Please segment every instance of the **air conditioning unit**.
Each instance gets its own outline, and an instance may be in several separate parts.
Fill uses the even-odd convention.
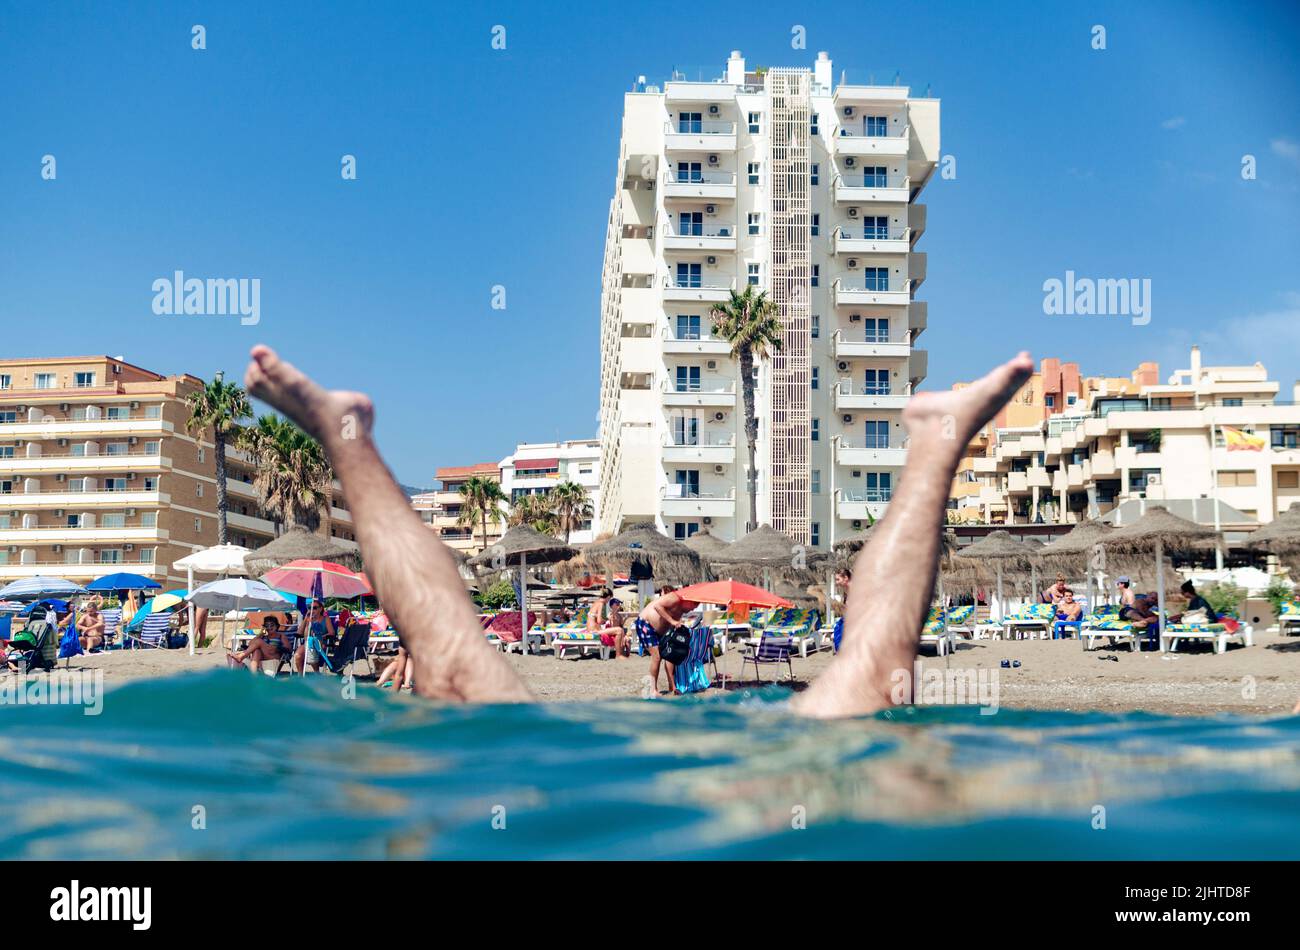
[[[26,444],[26,440],[16,440],[15,445],[18,448],[23,448]]]
[[[138,511],[134,508],[127,508],[125,513],[127,517],[135,517]]]
[[[124,550],[129,552],[134,550],[134,543],[125,543],[124,546]]]
[[[850,207],[848,210],[848,216],[851,218],[857,218],[859,215],[859,209],[856,207]]]
[[[848,269],[856,269],[858,265],[857,259],[850,258],[847,262]]]
[[[55,512],[55,517],[60,518],[65,516],[65,509],[57,509]]]
[[[19,552],[19,548],[15,545],[11,545],[8,549],[8,553],[14,554]]]
[[[711,267],[716,266],[718,257],[711,255],[706,258],[706,264]]]
[[[842,422],[845,424],[851,424],[853,420],[853,416],[850,414],[843,414],[842,417]]]
[[[848,168],[852,168],[856,166],[856,159],[851,156],[845,158],[845,166]]]
[[[60,411],[64,412],[68,412],[70,408],[70,404],[66,403],[60,403],[59,406]]]
[[[837,364],[837,369],[842,372],[849,370],[849,363],[846,361],[839,361]]]
[[[846,117],[852,117],[854,114],[854,107],[850,106],[845,106],[843,109],[843,115]]]
[[[710,166],[717,166],[719,163],[719,157],[716,155],[709,155],[707,161]]]
[[[1160,474],[1154,473],[1149,473],[1146,477],[1146,486],[1153,486],[1161,484],[1161,478]]]
[[[712,517],[707,517],[702,518],[702,523],[707,526],[712,524]]]
[[[724,421],[727,415],[723,412],[719,411],[714,413],[714,421]]]
[[[59,544],[52,545],[52,552],[57,554],[58,553],[62,553],[63,549],[63,546]]]
[[[134,445],[138,444],[138,438],[133,436],[128,438],[128,445]]]
[[[715,215],[716,211],[716,206],[712,204],[705,205],[705,213],[710,216]]]
[[[62,438],[57,440],[57,445],[60,447],[66,447],[69,443],[68,439]]]
[[[714,474],[720,475],[725,474],[725,466],[721,464],[715,464],[714,469]]]
[[[717,366],[717,361],[713,360],[709,360],[706,364],[707,369],[712,370],[716,370]]]
[[[140,403],[137,401],[131,401],[129,404],[130,409],[135,410],[140,408]]]
[[[851,477],[856,478],[861,478],[861,470],[853,470],[851,473]]]
[[[850,322],[859,322],[863,319],[860,314],[852,314],[849,318]]]
[[[66,473],[56,473],[55,478],[56,482],[66,482]]]
[[[128,481],[136,479],[136,473],[132,472],[128,473],[126,477]]]
[[[862,520],[853,520],[852,525],[853,529],[858,530],[862,529]]]
[[[716,104],[710,104],[708,111],[710,115],[716,115],[720,114],[720,107]]]

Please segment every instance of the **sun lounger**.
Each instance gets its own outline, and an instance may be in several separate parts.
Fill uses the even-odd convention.
[[[943,656],[954,649],[955,636],[950,629],[946,630],[944,624],[944,613],[943,608],[932,606],[923,625],[919,641],[919,645],[931,645],[935,647],[938,656]]]
[[[1196,642],[1209,643],[1217,655],[1226,652],[1229,643],[1236,643],[1242,646],[1248,647],[1253,645],[1253,634],[1249,627],[1241,625],[1231,632],[1224,623],[1181,624],[1177,623],[1165,626],[1160,633],[1161,649],[1176,652],[1179,643]]]
[[[787,608],[776,615],[764,626],[762,632],[764,636],[791,637],[792,649],[797,649],[802,658],[806,658],[809,647],[818,648],[818,630],[821,625],[820,612],[814,608]]]
[[[111,649],[117,636],[123,613],[122,608],[106,608],[100,611],[103,619],[103,640],[102,649],[106,650]]]
[[[581,629],[563,629],[553,632],[551,644],[557,660],[570,655],[583,656],[590,652],[598,652],[602,659],[608,659],[612,652],[612,646],[602,642],[600,632]]]
[[[1279,633],[1283,635],[1292,635],[1300,632],[1300,602],[1294,601],[1286,601],[1281,604],[1277,620]]]
[[[1053,604],[1037,603],[1023,606],[1003,620],[1003,626],[1018,640],[1024,635],[1032,636],[1037,633],[1045,637],[1050,635],[1055,616],[1055,608]]]
[[[126,630],[123,645],[133,648],[166,648],[171,624],[171,615],[164,612],[147,614],[136,631]]]
[[[1132,624],[1119,619],[1116,613],[1109,613],[1099,616],[1095,615],[1080,628],[1080,639],[1083,651],[1093,650],[1097,641],[1108,638],[1113,646],[1127,644],[1130,651],[1136,652],[1139,648],[1135,629]]]

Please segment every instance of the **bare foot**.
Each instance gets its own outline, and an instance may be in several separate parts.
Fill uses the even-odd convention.
[[[269,347],[260,344],[253,347],[250,354],[251,360],[245,375],[245,385],[250,394],[268,403],[324,445],[335,445],[340,440],[346,440],[369,434],[373,420],[373,406],[368,396],[362,393],[336,390],[326,390],[293,365],[283,360]]]
[[[972,438],[1014,394],[1032,374],[1034,364],[1029,354],[1023,351],[1013,359],[995,369],[977,381],[959,390],[918,393],[912,397],[902,415],[912,444],[919,442],[950,445],[955,453],[960,454]]]

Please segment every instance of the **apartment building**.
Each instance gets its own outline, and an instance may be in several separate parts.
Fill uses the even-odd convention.
[[[481,523],[471,527],[460,524],[463,497],[460,489],[470,477],[484,478],[500,483],[501,475],[498,463],[484,462],[465,466],[439,467],[435,473],[440,486],[433,491],[414,496],[412,503],[423,519],[443,542],[469,556],[483,550]],[[499,523],[487,522],[488,547],[501,537],[505,529],[504,512]]]
[[[217,543],[216,484],[212,432],[188,435],[186,397],[204,384],[192,375],[164,376],[113,357],[95,356],[0,360],[0,583],[43,573],[81,582],[115,571],[130,571],[167,583],[185,580],[169,566],[185,554]],[[228,529],[231,542],[255,548],[275,537],[276,525],[259,506],[251,460],[234,448],[228,449]],[[337,490],[322,517],[323,531],[352,542],[351,518]]]
[[[900,412],[926,374],[927,354],[914,346],[927,323],[926,305],[914,297],[926,275],[926,255],[916,247],[926,225],[926,208],[917,200],[939,160],[939,102],[901,87],[836,83],[828,54],[820,52],[811,68],[750,69],[737,51],[713,83],[670,79],[661,87],[639,83],[625,98],[614,195],[610,203],[602,273],[600,421],[602,531],[615,532],[631,521],[650,520],[680,539],[706,526],[725,540],[740,537],[750,522],[768,523],[801,542],[822,547],[884,512],[906,456]],[[749,511],[742,400],[738,368],[727,342],[712,337],[710,310],[744,285],[754,285],[775,301],[783,331],[783,351],[757,368],[757,511]]]
[[[600,529],[594,513],[599,510],[600,482],[600,441],[593,439],[537,443],[520,443],[512,454],[499,462],[500,479],[503,491],[512,505],[523,495],[549,493],[557,485],[566,481],[578,484],[585,488],[593,509],[593,517],[570,535],[569,542],[579,544],[593,541]]]
[[[1192,347],[1188,368],[1177,370],[1162,384],[1155,364],[1143,364],[1126,385],[1092,387],[1086,403],[1049,416],[1036,426],[993,428],[982,455],[970,456],[972,492],[954,493],[949,509],[959,512],[977,509],[983,523],[1074,523],[1090,515],[1113,519],[1130,501],[1159,501],[1208,523],[1218,517],[1221,528],[1246,530],[1272,520],[1300,497],[1300,385],[1283,391],[1262,366],[1204,366],[1199,348]]]

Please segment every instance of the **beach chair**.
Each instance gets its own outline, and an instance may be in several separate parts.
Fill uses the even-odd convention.
[[[711,627],[699,624],[691,628],[691,641],[687,659],[674,668],[674,677],[678,692],[683,694],[703,691],[711,687],[716,677],[725,690],[725,680],[719,673],[714,652],[714,638]]]
[[[552,632],[551,646],[557,660],[571,655],[584,656],[591,652],[598,652],[603,660],[611,656],[613,647],[603,642],[600,632],[583,629],[558,629]]]
[[[791,655],[793,645],[791,637],[774,635],[764,632],[761,636],[757,645],[747,645],[742,652],[742,677],[747,664],[752,663],[755,668],[756,680],[762,684],[760,669],[761,665],[779,664],[784,663],[787,667],[790,679],[794,681],[794,676]]]
[[[338,643],[327,659],[327,665],[330,671],[341,675],[353,663],[359,660],[364,660],[371,675],[375,675],[375,669],[370,655],[369,646],[371,630],[368,622],[350,623],[345,629]]]
[[[763,633],[778,636],[787,636],[791,638],[793,647],[798,650],[802,658],[806,659],[809,647],[818,648],[817,631],[821,624],[820,612],[816,608],[786,609],[776,622],[764,626]]]
[[[124,628],[123,647],[128,646],[132,648],[163,648],[167,646],[167,638],[170,631],[171,615],[160,612],[150,614],[145,617],[138,628],[134,630]]]
[[[525,653],[525,646],[520,629],[520,616],[518,611],[501,612],[493,617],[484,632],[487,637],[499,651]],[[536,620],[536,614],[530,610],[527,617],[530,628],[528,636],[533,637]]]
[[[16,665],[19,673],[54,669],[56,664],[59,635],[58,628],[49,621],[43,619],[29,623],[10,643],[10,649],[6,657],[7,661]]]
[[[1225,653],[1230,642],[1246,647],[1253,646],[1253,632],[1249,627],[1239,624],[1231,631],[1228,625],[1221,622],[1207,623],[1172,623],[1163,625],[1160,631],[1160,645],[1162,651],[1175,652],[1181,643],[1205,643],[1211,646],[1216,654]]]
[[[954,650],[955,636],[951,629],[945,630],[944,621],[944,609],[937,606],[931,606],[918,641],[920,645],[931,645],[935,647],[938,656],[942,656]]]
[[[107,650],[113,649],[121,623],[123,610],[119,607],[100,610],[104,625],[104,637],[102,649]]]
[[[1281,603],[1277,620],[1279,635],[1292,635],[1300,632],[1300,602],[1294,601],[1286,601]]]
[[[1079,637],[1084,652],[1091,651],[1099,640],[1108,639],[1111,646],[1127,645],[1131,652],[1138,651],[1139,645],[1135,629],[1132,624],[1120,619],[1116,611],[1098,616],[1096,615],[1081,627]]]
[[[1004,619],[1003,625],[1015,639],[1032,638],[1036,634],[1046,637],[1051,635],[1052,624],[1055,620],[1055,605],[1046,603],[1036,603],[1023,606]]]

